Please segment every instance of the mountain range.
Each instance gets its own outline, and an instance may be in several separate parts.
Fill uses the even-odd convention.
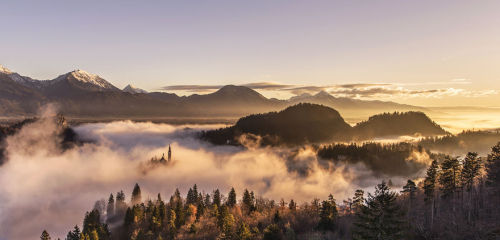
[[[41,106],[50,103],[56,104],[60,112],[70,118],[75,117],[93,118],[108,117],[118,118],[177,117],[238,117],[261,112],[276,111],[285,107],[304,102],[320,104],[334,108],[343,113],[351,111],[355,112],[366,111],[373,112],[394,111],[425,110],[420,107],[389,102],[377,101],[366,101],[354,99],[335,97],[325,92],[320,92],[314,95],[305,94],[285,100],[281,100],[265,97],[253,89],[243,86],[227,85],[210,94],[184,96],[163,92],[150,92],[128,85],[122,90],[99,76],[82,70],[75,70],[59,76],[51,80],[37,80],[14,72],[0,65],[0,116],[24,116],[35,115]]]

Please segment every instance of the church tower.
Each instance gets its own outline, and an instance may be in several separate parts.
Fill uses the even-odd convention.
[[[168,162],[172,161],[171,160],[171,148],[169,143],[168,156]]]

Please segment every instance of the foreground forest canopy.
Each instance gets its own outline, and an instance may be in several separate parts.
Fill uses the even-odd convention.
[[[239,119],[235,125],[230,127],[204,132],[202,138],[215,144],[239,144],[238,138],[245,134],[257,135],[262,138],[262,144],[269,145],[314,143],[328,141],[340,141],[367,140],[376,138],[400,136],[434,136],[447,134],[447,132],[434,122],[422,112],[386,113],[381,114],[370,117],[367,121],[361,122],[353,127],[346,123],[340,114],[334,109],[321,105],[306,103],[301,103],[296,105],[289,107],[279,112],[272,112],[261,114],[250,115]]]
[[[238,193],[232,188],[225,197],[217,188],[210,194],[198,191],[196,184],[190,189],[184,198],[177,189],[167,202],[159,193],[155,199],[143,199],[140,186],[136,183],[128,203],[122,190],[115,194],[110,194],[108,200],[96,202],[93,210],[85,214],[82,227],[76,226],[68,232],[66,240],[130,239],[143,240],[174,239],[498,239],[500,235],[500,207],[500,142],[494,146],[486,157],[479,157],[477,153],[471,152],[459,158],[447,156],[439,160],[434,160],[427,169],[424,179],[417,181],[409,179],[402,189],[391,189],[391,182],[381,181],[370,194],[357,189],[353,197],[339,202],[331,195],[326,199],[313,199],[309,202],[298,203],[291,199],[272,200],[260,197],[248,190]],[[50,233],[44,230],[41,235],[42,240],[50,239]]]

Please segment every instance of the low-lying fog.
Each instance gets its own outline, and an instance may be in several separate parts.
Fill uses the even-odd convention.
[[[292,198],[298,202],[310,201],[314,198],[325,199],[331,192],[339,202],[351,196],[357,188],[370,189],[383,179],[391,179],[396,186],[401,186],[407,177],[387,176],[373,171],[361,164],[337,164],[317,159],[315,151],[307,147],[299,149],[238,147],[210,145],[197,139],[195,134],[201,130],[222,126],[212,125],[192,125],[176,126],[165,124],[141,123],[126,121],[80,125],[74,129],[81,136],[95,141],[63,152],[57,148],[57,127],[51,120],[40,120],[22,128],[19,133],[7,139],[7,151],[9,159],[0,169],[0,239],[37,239],[43,229],[47,229],[54,238],[63,237],[76,224],[81,225],[85,212],[91,210],[96,200],[105,199],[111,194],[123,189],[129,201],[133,185],[138,182],[145,197],[155,198],[158,192],[167,200],[177,187],[184,196],[188,188],[196,183],[201,190],[210,193],[217,187],[226,195],[231,186],[235,187],[239,200],[245,188],[255,191],[256,195],[278,200],[282,198],[288,201]],[[172,148],[173,164],[158,167],[144,173],[144,163],[167,152],[170,144]]]

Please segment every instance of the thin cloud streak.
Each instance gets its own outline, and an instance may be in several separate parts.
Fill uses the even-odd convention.
[[[470,90],[452,87],[454,85],[467,85],[472,83],[469,79],[461,78],[457,78],[449,81],[439,82],[407,83],[403,84],[389,83],[359,83],[339,84],[318,86],[312,85],[295,85],[272,82],[261,82],[249,83],[241,85],[256,90],[281,92],[285,92],[292,95],[313,94],[324,91],[335,97],[341,97],[372,100],[378,99],[411,98],[439,98],[455,96],[459,96],[469,98],[483,97],[498,94],[499,90]],[[223,85],[174,85],[162,87],[161,90],[172,91],[181,91],[195,93],[205,93],[215,91],[223,87]],[[438,85],[448,86],[443,88],[417,89],[412,89],[409,87],[426,86],[436,86]]]

